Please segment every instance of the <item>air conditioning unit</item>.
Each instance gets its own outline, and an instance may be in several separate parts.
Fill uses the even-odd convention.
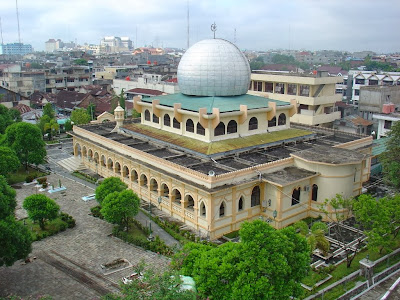
[[[310,190],[310,186],[309,185],[305,185],[307,186],[304,186],[304,191],[307,192]]]

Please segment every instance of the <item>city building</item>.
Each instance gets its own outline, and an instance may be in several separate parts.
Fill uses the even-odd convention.
[[[113,88],[116,94],[120,93],[122,89],[126,92],[130,90],[139,88],[142,89],[154,90],[159,91],[166,94],[174,94],[180,92],[178,83],[176,82],[163,81],[161,80],[163,76],[159,74],[144,74],[140,77],[136,78],[114,79],[113,82]]]
[[[124,52],[129,51],[133,48],[132,45],[132,41],[128,38],[130,37],[123,37],[109,36],[105,36],[100,42],[101,51],[105,53],[109,53]]]
[[[8,44],[0,44],[0,55],[25,55],[33,52],[34,51],[31,45],[30,44],[16,43],[10,43]]]
[[[59,50],[64,47],[64,43],[59,39],[55,40],[56,39],[49,39],[49,40],[45,42],[45,50],[47,53],[51,53]]]
[[[61,90],[78,91],[80,87],[92,84],[92,78],[89,67],[85,66],[71,66],[69,67],[62,67],[54,68],[46,70],[46,82],[45,91],[48,93],[56,93]]]
[[[394,123],[399,121],[400,119],[400,113],[397,112],[393,103],[388,103],[390,104],[384,104],[383,106],[382,113],[374,113],[372,117],[373,117],[373,119],[378,121],[377,132],[377,139],[379,139],[387,136],[387,134],[391,129]]]
[[[326,72],[319,72],[315,75],[293,74],[273,73],[258,71],[251,74],[251,81],[250,88],[248,92],[250,94],[288,102],[295,100],[298,105],[296,114],[291,117],[291,122],[294,122],[309,125],[316,125],[331,126],[333,121],[340,118],[340,113],[335,105],[337,101],[341,100],[341,96],[335,93],[337,83],[342,81],[342,77],[328,77]]]
[[[326,128],[291,124],[290,119],[297,111],[297,100],[283,101],[274,98],[272,93],[269,98],[247,94],[251,76],[248,61],[236,46],[225,40],[211,39],[196,43],[184,54],[178,68],[178,80],[181,93],[145,98],[134,97],[134,108],[141,113],[141,121],[124,121],[124,110],[119,106],[114,110],[115,122],[105,122],[74,127],[72,131],[74,154],[79,162],[104,177],[118,176],[145,202],[150,202],[169,215],[183,222],[202,235],[215,239],[229,232],[239,229],[241,223],[247,220],[263,219],[276,228],[281,228],[306,217],[322,215],[320,208],[325,199],[334,197],[338,193],[346,197],[359,195],[362,190],[362,183],[369,179],[372,136],[344,133]],[[300,83],[312,91],[317,84],[324,84],[326,78],[307,78]],[[334,86],[334,81],[327,80],[325,84]],[[287,87],[283,77],[277,79]]]

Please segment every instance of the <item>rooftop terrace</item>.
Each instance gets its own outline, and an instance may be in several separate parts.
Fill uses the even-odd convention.
[[[109,132],[114,128],[115,123],[106,123],[93,125],[84,125],[82,128],[94,133],[119,142],[135,149],[145,152],[207,175],[211,170],[218,175],[290,157],[292,154],[313,159],[315,146],[320,146],[317,157],[322,161],[331,161],[331,163],[339,163],[347,159],[358,159],[358,153],[354,153],[357,157],[348,155],[351,151],[345,150],[339,158],[334,159],[338,151],[328,151],[333,146],[363,138],[364,136],[329,130],[318,127],[309,127],[297,125],[290,129],[277,132],[261,134],[237,139],[211,143],[210,144],[172,133],[168,133],[139,124],[126,124],[121,128],[126,132],[122,134]],[[284,182],[284,174],[277,174],[280,179],[275,179]],[[311,176],[302,172],[302,176]]]

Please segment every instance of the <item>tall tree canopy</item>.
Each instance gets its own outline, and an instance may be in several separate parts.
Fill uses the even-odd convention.
[[[100,203],[98,204],[102,204],[103,200],[110,194],[114,192],[120,192],[127,189],[127,185],[121,181],[121,179],[117,177],[108,177],[97,187],[95,192],[96,194],[96,200]]]
[[[131,190],[124,190],[120,192],[114,192],[107,195],[102,203],[101,213],[107,221],[112,223],[117,224],[121,227],[125,227],[128,231],[129,224],[133,217],[138,214],[139,208],[139,204],[140,200],[138,196]]]
[[[80,108],[82,109],[76,109],[72,111],[70,119],[76,125],[86,124],[90,122],[91,118],[86,109]]]
[[[5,177],[0,176],[0,250],[0,267],[4,265],[10,266],[17,260],[25,258],[31,251],[31,236],[28,230],[21,224],[16,222],[14,214],[16,203],[15,196],[16,198],[16,192],[7,183]]]
[[[23,208],[27,210],[28,215],[30,219],[34,221],[38,221],[41,229],[45,229],[46,220],[52,220],[58,217],[59,209],[59,205],[53,200],[42,194],[34,194],[24,199]]]
[[[200,296],[204,298],[209,297],[216,299],[287,299],[301,295],[302,291],[300,281],[308,272],[310,260],[310,251],[306,239],[295,233],[294,227],[288,227],[281,230],[276,230],[264,222],[258,220],[243,223],[240,233],[241,243],[235,243],[229,242],[215,248],[198,244],[189,243],[184,246],[183,251],[174,258],[174,265],[181,266],[184,274],[194,277]]]
[[[400,189],[400,122],[396,122],[391,128],[391,130],[388,134],[388,138],[386,140],[386,151],[381,154],[379,158],[382,164],[384,176],[388,183],[392,184],[395,188]]]
[[[45,143],[43,142],[42,135],[39,128],[32,124],[21,122],[10,125],[7,129],[5,135],[5,141],[6,145],[14,150],[21,163],[27,167],[28,163],[37,164],[43,163],[46,155]]]
[[[17,171],[20,167],[20,162],[16,154],[11,148],[7,147],[0,147],[0,175],[6,175],[13,172]]]
[[[8,126],[12,124],[13,123],[13,119],[8,108],[1,104],[0,105],[0,134],[3,134]]]
[[[16,194],[15,190],[10,187],[7,182],[5,177],[4,176],[0,176],[0,219],[4,219],[8,216],[10,215],[14,215],[14,211],[16,207],[16,199],[15,201]]]
[[[55,113],[51,103],[47,103],[43,108],[43,116],[47,116],[51,119],[54,119],[55,117]]]

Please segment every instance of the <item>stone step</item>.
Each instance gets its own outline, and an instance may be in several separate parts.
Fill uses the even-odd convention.
[[[86,169],[86,167],[83,163],[80,158],[70,157],[71,158],[64,159],[57,162],[57,164],[71,172],[75,171],[80,170]]]

